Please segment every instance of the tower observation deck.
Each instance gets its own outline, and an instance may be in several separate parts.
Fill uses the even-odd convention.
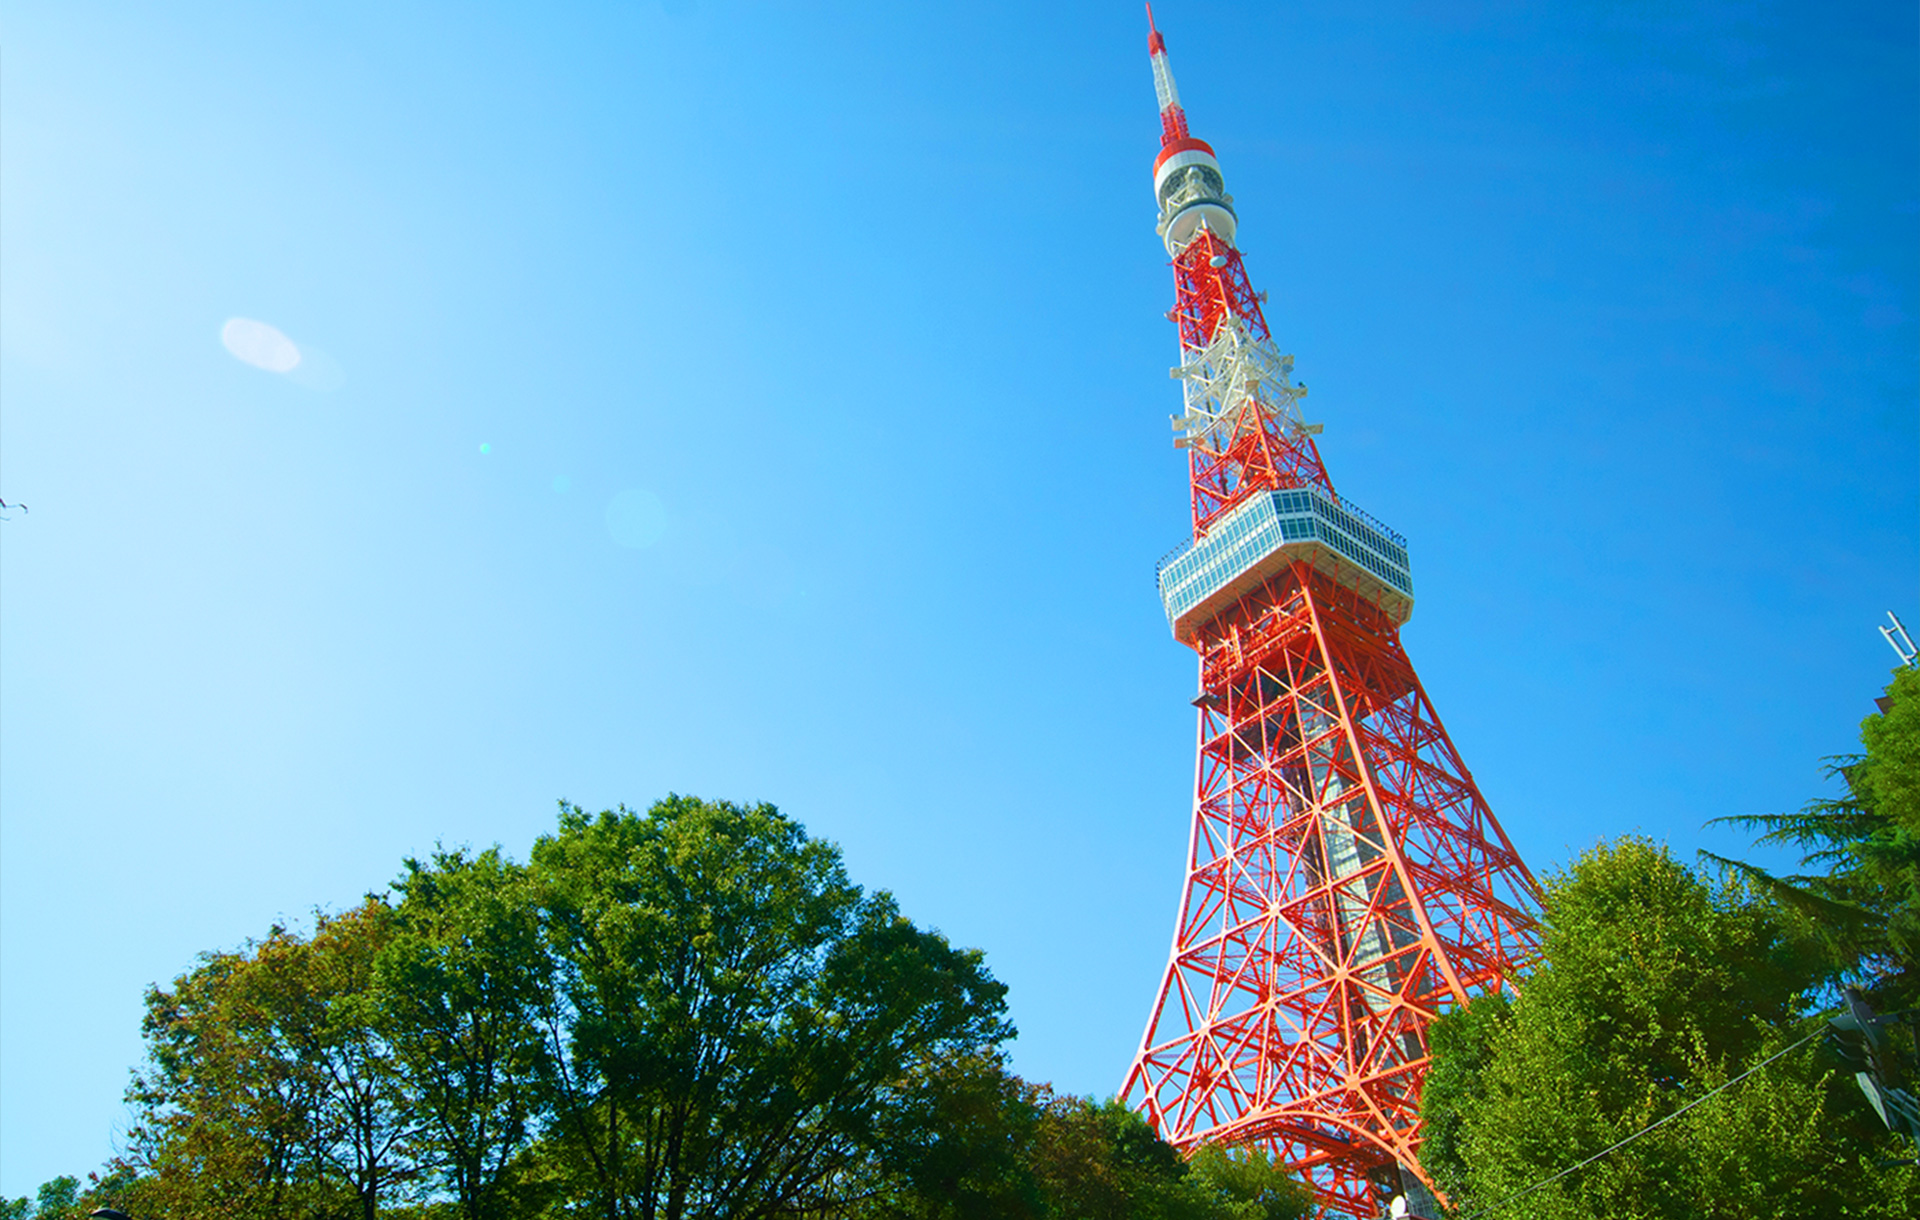
[[[1508,989],[1536,950],[1537,887],[1475,785],[1409,662],[1399,635],[1413,608],[1407,540],[1339,496],[1327,474],[1290,357],[1277,351],[1236,243],[1240,218],[1213,148],[1190,134],[1160,33],[1150,23],[1149,50],[1163,133],[1152,176],[1158,227],[1174,273],[1181,412],[1173,418],[1174,444],[1188,455],[1190,536],[1157,565],[1157,584],[1173,635],[1199,655],[1198,752],[1190,840],[1170,957],[1122,1096],[1177,1146],[1254,1144],[1270,1149],[1311,1183],[1323,1215],[1376,1218],[1399,1196],[1415,1215],[1436,1214],[1431,1183],[1420,1165],[1419,1095],[1428,1062],[1426,1027],[1436,1015],[1483,992]]]

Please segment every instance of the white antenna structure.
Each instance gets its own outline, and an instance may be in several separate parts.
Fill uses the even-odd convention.
[[[1887,615],[1891,625],[1878,627],[1880,632],[1899,657],[1902,668],[1910,668],[1915,665],[1916,657],[1920,653],[1904,625],[1895,613],[1889,609]]]

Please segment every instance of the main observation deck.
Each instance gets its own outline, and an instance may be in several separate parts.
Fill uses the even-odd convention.
[[[1398,533],[1320,489],[1311,487],[1257,494],[1215,522],[1202,539],[1187,542],[1163,559],[1156,567],[1157,585],[1175,637],[1192,646],[1201,627],[1226,610],[1247,590],[1296,561],[1304,561],[1378,605],[1399,625],[1411,618],[1413,594],[1405,539]]]

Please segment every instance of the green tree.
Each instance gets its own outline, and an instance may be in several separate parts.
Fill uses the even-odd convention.
[[[81,1185],[78,1178],[68,1175],[62,1175],[42,1184],[37,1190],[34,1213],[37,1220],[74,1220],[80,1201]]]
[[[375,1220],[382,1202],[404,1200],[421,1179],[421,1169],[410,1154],[417,1123],[416,1111],[401,1075],[391,1042],[384,1035],[375,980],[376,964],[393,932],[392,911],[385,901],[370,897],[360,906],[339,916],[318,915],[312,940],[287,945],[291,959],[284,968],[298,980],[297,1006],[284,1014],[294,1053],[323,1071],[324,1086],[320,1098],[316,1149],[328,1176],[347,1185],[362,1220]]]
[[[590,1213],[608,1218],[726,1216],[735,1220],[831,1209],[874,1189],[887,1124],[918,1081],[943,1060],[987,1051],[1012,1032],[1004,1017],[1004,992],[974,951],[961,951],[905,920],[887,893],[867,895],[847,880],[837,852],[767,805],[745,807],[672,796],[641,815],[622,810],[595,815],[564,806],[558,831],[535,844],[531,864],[570,1015],[565,1046],[555,1046],[554,1105],[543,1161]]]
[[[416,1122],[411,1149],[468,1220],[501,1220],[525,1203],[518,1161],[532,1144],[544,1113],[544,1084],[550,1077],[548,1033],[558,1026],[553,966],[543,943],[539,913],[526,871],[493,848],[470,857],[464,851],[438,852],[427,862],[410,859],[394,888],[402,896],[394,912],[392,934],[376,960],[375,1019],[390,1045]]]
[[[1833,974],[1867,983],[1883,1008],[1920,1005],[1920,668],[1897,671],[1883,698],[1884,710],[1866,718],[1859,729],[1863,752],[1829,759],[1829,774],[1843,780],[1845,796],[1812,801],[1796,813],[1735,816],[1717,820],[1763,830],[1759,841],[1796,847],[1814,871],[1778,878],[1752,865],[1715,857],[1763,885],[1785,905],[1807,918],[1820,933]]]
[[[317,1067],[300,1059],[276,1014],[289,1006],[272,965],[285,957],[274,949],[293,934],[276,926],[263,943],[235,953],[210,953],[169,988],[149,988],[143,1025],[149,1061],[128,1092],[138,1117],[130,1136],[130,1159],[146,1176],[142,1203],[160,1215],[266,1216],[311,1214],[321,1202],[312,1154],[323,1082]]]
[[[311,939],[277,927],[263,940],[238,953],[209,954],[169,990],[149,989],[144,1026],[150,1061],[129,1092],[138,1114],[129,1164],[145,1178],[134,1192],[145,1207],[160,1214],[254,1216],[376,1216],[382,1201],[396,1198],[418,1174],[405,1154],[410,1118],[387,1045],[374,1026],[370,995],[374,962],[386,938],[389,914],[385,904],[373,898],[343,915],[319,915]]]
[[[1187,1182],[1188,1168],[1171,1146],[1159,1138],[1140,1116],[1113,1099],[1099,1105],[1083,1098],[1051,1098],[1036,1136],[1032,1161],[1049,1216],[1102,1220],[1212,1220],[1218,1201]]]
[[[0,1200],[0,1220],[77,1220],[83,1214],[80,1209],[81,1195],[81,1184],[78,1178],[63,1174],[41,1184],[33,1198],[21,1197],[14,1200]]]
[[[1114,1099],[1098,1104],[1082,1098],[1044,1098],[1042,1120],[1035,1132],[1030,1157],[1047,1217],[1077,1220],[1294,1220],[1310,1213],[1309,1200],[1305,1188],[1257,1150],[1200,1148],[1189,1162],[1150,1128],[1141,1116]]]
[[[868,894],[848,881],[837,852],[773,810],[672,797],[644,813],[563,810],[523,867],[498,852],[442,851],[407,863],[392,903],[374,897],[343,915],[318,915],[311,937],[278,928],[238,952],[206,954],[195,969],[147,996],[148,1063],[130,1092],[139,1114],[128,1155],[82,1199],[155,1219],[372,1220],[381,1212],[411,1220],[587,1216],[612,1220],[786,1220],[1280,1220],[1304,1214],[1302,1189],[1262,1156],[1201,1151],[1190,1166],[1125,1107],[1060,1096],[1008,1073],[998,1047],[1010,1034],[1002,989],[979,958],[908,922],[885,892]]]
[[[1683,1108],[1820,1027],[1804,1018],[1805,997],[1821,971],[1778,908],[1736,885],[1711,886],[1646,840],[1628,839],[1594,848],[1546,884],[1542,962],[1511,1004],[1486,1000],[1437,1021],[1422,1113],[1431,1134],[1425,1165],[1467,1213],[1502,1203],[1501,1218],[1751,1218],[1904,1214],[1920,1183],[1912,1170],[1878,1163],[1897,1151],[1817,1040],[1805,1045],[1635,1142],[1515,1202],[1511,1197]]]
[[[885,1187],[851,1210],[851,1216],[895,1220],[1299,1220],[1311,1212],[1307,1189],[1264,1152],[1201,1147],[1186,1161],[1136,1114],[1116,1101],[1097,1103],[1022,1081],[993,1058],[978,1058],[951,1065],[916,1093],[912,1104],[927,1111],[910,1124],[918,1131],[917,1154],[887,1161],[894,1174]]]
[[[76,1214],[82,1216],[90,1215],[95,1209],[103,1207],[113,1208],[129,1214],[144,1215],[150,1210],[139,1203],[143,1180],[137,1170],[121,1158],[115,1158],[100,1172],[92,1173],[76,1204]]]
[[[1047,1214],[1030,1161],[1049,1091],[1010,1074],[996,1053],[973,1053],[933,1063],[880,1119],[880,1152],[871,1188],[852,1201],[848,1215],[895,1220],[1038,1220]]]
[[[1465,1121],[1484,1107],[1487,1095],[1486,1067],[1493,1054],[1496,1037],[1503,1031],[1509,1014],[1509,999],[1504,993],[1494,992],[1476,997],[1465,1007],[1452,1011],[1430,1025],[1428,1033],[1431,1059],[1423,1087],[1421,1106],[1422,1142],[1419,1155],[1423,1168],[1447,1190],[1458,1190],[1466,1181],[1467,1167],[1462,1149]]]
[[[1255,1148],[1231,1149],[1208,1145],[1197,1150],[1188,1162],[1195,1182],[1219,1198],[1231,1220],[1303,1220],[1312,1213],[1313,1199],[1305,1185],[1266,1151]]]

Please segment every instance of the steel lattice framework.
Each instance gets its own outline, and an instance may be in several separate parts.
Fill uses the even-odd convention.
[[[1419,1164],[1418,1100],[1428,1061],[1426,1026],[1439,1013],[1485,991],[1508,989],[1535,951],[1536,885],[1474,784],[1403,649],[1399,632],[1413,605],[1403,539],[1337,497],[1298,405],[1306,389],[1291,380],[1293,358],[1277,353],[1234,240],[1238,221],[1211,148],[1190,136],[1158,30],[1149,44],[1162,118],[1162,148],[1154,170],[1161,234],[1173,259],[1184,409],[1173,425],[1189,458],[1193,539],[1161,563],[1160,586],[1175,634],[1200,654],[1196,795],[1186,873],[1170,961],[1122,1095],[1180,1147],[1204,1141],[1267,1146],[1309,1178],[1324,1213],[1371,1218],[1402,1192],[1422,1211],[1430,1185]]]

